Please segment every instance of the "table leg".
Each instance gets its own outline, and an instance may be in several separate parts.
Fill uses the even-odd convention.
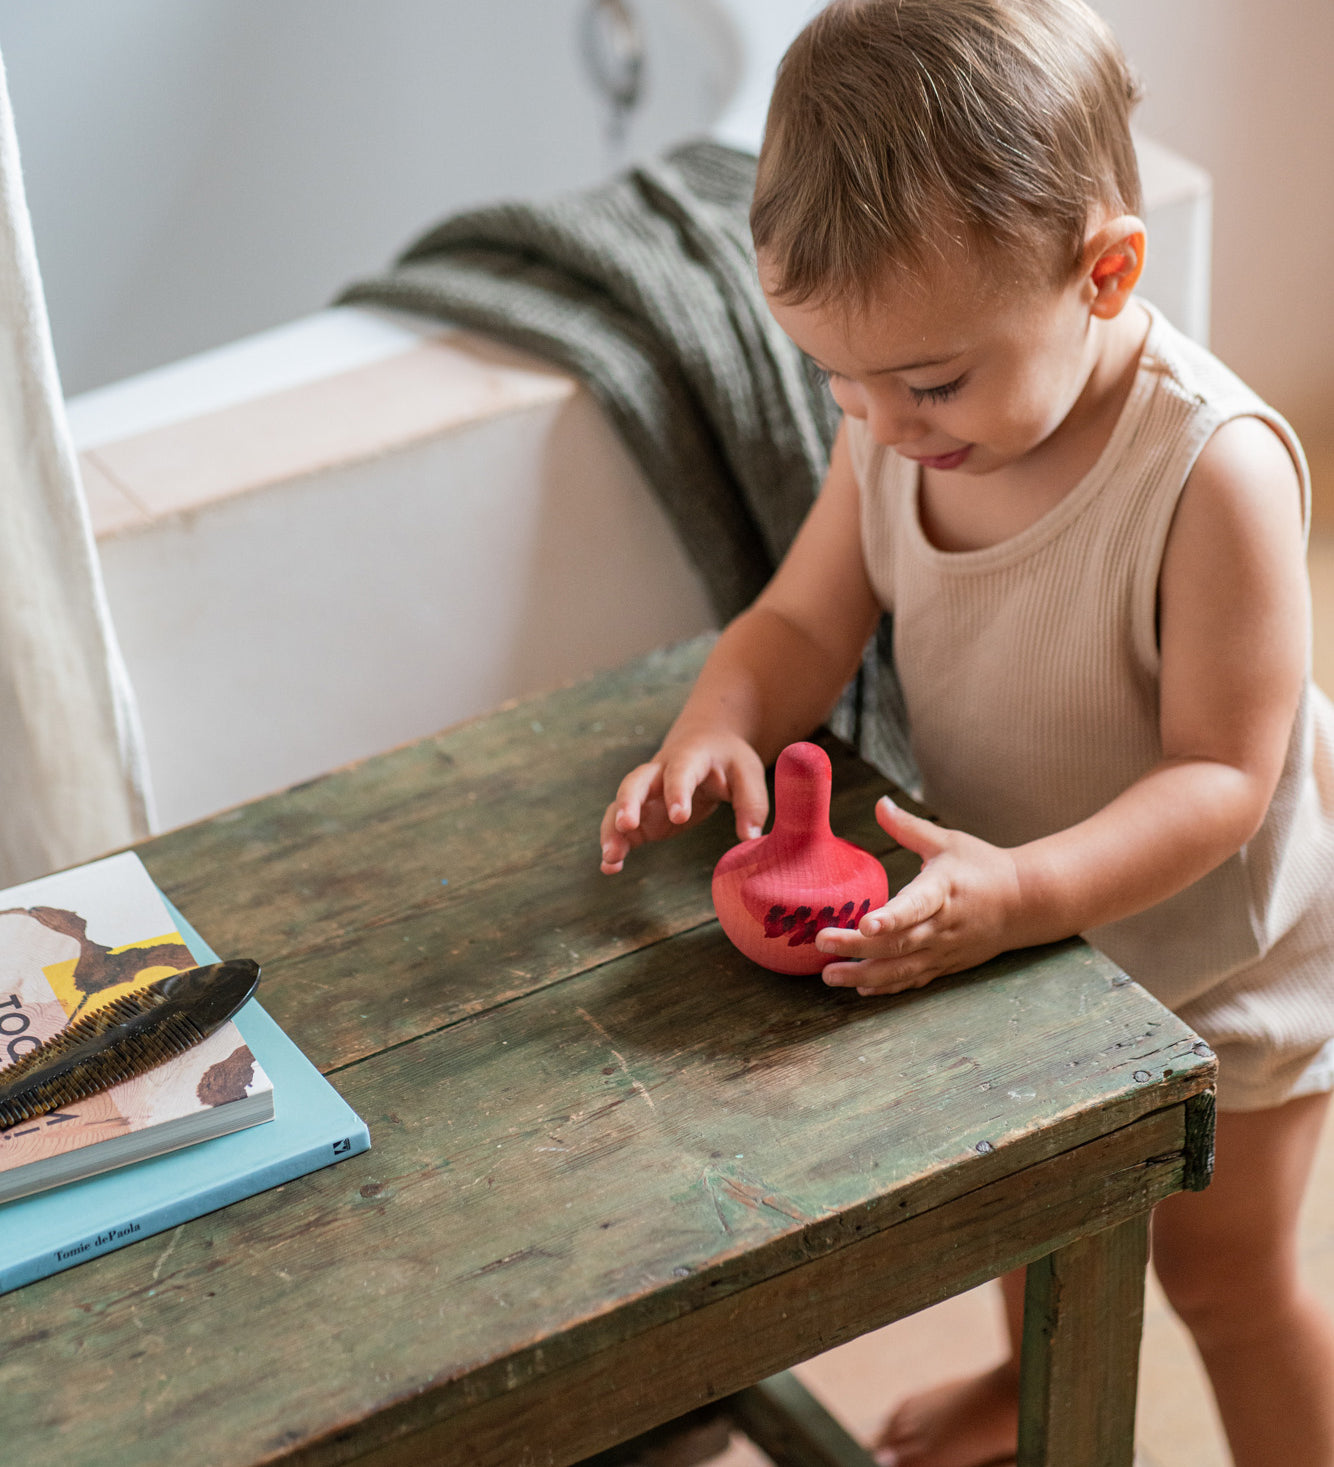
[[[1077,1240],[1028,1266],[1021,1368],[1018,1467],[1132,1467],[1139,1349],[1141,1340],[1150,1214],[1146,1212],[1111,1228]]]
[[[789,1370],[577,1463],[575,1467],[682,1467],[710,1460],[727,1447],[728,1426],[736,1425],[775,1467],[874,1467],[873,1459]]]
[[[729,1398],[724,1406],[738,1427],[758,1446],[776,1467],[874,1467],[873,1459],[790,1371],[769,1378]]]

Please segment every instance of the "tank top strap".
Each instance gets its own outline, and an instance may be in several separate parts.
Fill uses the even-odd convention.
[[[1117,479],[1118,492],[1106,497],[1106,511],[1121,515],[1122,552],[1136,569],[1133,638],[1141,663],[1157,675],[1159,664],[1157,613],[1159,581],[1167,540],[1181,495],[1204,447],[1223,425],[1242,417],[1254,417],[1268,424],[1289,451],[1299,478],[1303,532],[1310,530],[1310,473],[1298,438],[1286,420],[1212,354],[1178,330],[1155,307],[1146,304],[1152,321],[1141,355],[1139,377],[1125,412],[1133,417],[1120,455],[1108,467]]]
[[[1206,442],[1221,425],[1237,418],[1252,416],[1266,423],[1282,441],[1294,463],[1300,485],[1304,529],[1309,531],[1311,490],[1309,466],[1298,437],[1288,421],[1216,357],[1171,324],[1156,307],[1145,303],[1153,321],[1145,349],[1145,367],[1168,374],[1185,400],[1197,407],[1191,431],[1184,435],[1180,444],[1183,485]]]

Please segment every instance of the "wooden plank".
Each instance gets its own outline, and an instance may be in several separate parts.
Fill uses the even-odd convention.
[[[319,1441],[366,1416],[411,1425],[429,1395],[440,1411],[503,1398],[566,1363],[603,1351],[840,1250],[1088,1138],[1209,1084],[1212,1063],[1194,1055],[1190,1032],[1078,944],[1000,961],[981,973],[878,1004],[804,980],[775,979],[742,963],[715,930],[690,933],[357,1065],[338,1077],[341,1090],[372,1127],[373,1152],[18,1292],[0,1315],[0,1390],[15,1419],[31,1424],[27,1463],[101,1461],[108,1439],[126,1442],[125,1462],[171,1461],[179,1423],[218,1436],[220,1465]],[[738,1388],[883,1321],[889,1302],[843,1317],[844,1295],[826,1321],[796,1313],[807,1331],[732,1385]],[[1096,1216],[1125,1179],[1101,1166],[1080,1179],[1075,1217]],[[1177,1104],[1175,1132],[1152,1143],[1181,1172],[1184,1105]],[[930,1229],[922,1258],[957,1256],[964,1245]],[[1016,1236],[999,1210],[983,1229],[995,1250]]]
[[[1193,1096],[1187,1106],[1187,1147],[1189,1162],[1184,1184],[1186,1190],[1201,1191],[1206,1189],[1212,1178],[1215,1160],[1216,1095],[1214,1090],[1210,1089]]]
[[[263,1003],[325,1073],[713,919],[709,885],[713,865],[734,840],[728,811],[679,837],[644,851],[615,879],[598,873],[597,826],[621,776],[655,749],[703,654],[695,643],[625,670],[510,709],[144,844],[140,852],[158,883],[220,953],[255,956],[264,967]],[[834,829],[885,858],[895,890],[919,868],[916,858],[892,845],[873,819],[874,800],[890,786],[826,735],[835,770]]]
[[[692,1409],[1011,1268],[1033,1262],[1051,1245],[1071,1242],[1089,1227],[1101,1229],[1142,1213],[1180,1186],[1182,1160],[1170,1150],[1185,1134],[1180,1110],[1144,1119],[1132,1128],[993,1183],[900,1225],[865,1237],[842,1251],[756,1283],[742,1294],[680,1314],[602,1353],[556,1362],[547,1374],[518,1381],[510,1390],[472,1406],[425,1391],[370,1423],[350,1424],[342,1434],[294,1450],[281,1460],[293,1467],[420,1467],[512,1467],[517,1461],[564,1467]],[[1090,1185],[1101,1194],[1090,1206]],[[1060,1467],[1083,1467],[1072,1459]]]
[[[1148,1249],[1148,1213],[1071,1242],[1028,1267],[1022,1354],[1020,1431],[1017,1467],[1133,1467],[1136,1394]]]
[[[0,1312],[0,1381],[9,1447],[30,1467],[176,1463],[182,1431],[210,1464],[349,1461],[365,1452],[478,1467],[575,1460],[880,1324],[1152,1204],[1200,1167],[1184,1104],[1211,1084],[1213,1064],[1187,1029],[1081,943],[1007,956],[980,970],[883,1002],[761,973],[737,957],[709,918],[708,874],[730,837],[725,817],[644,853],[633,880],[596,875],[596,819],[621,773],[655,746],[699,659],[689,648],[353,768],[145,846],[148,867],[216,947],[255,953],[266,965],[265,1003],[371,1124],[373,1152],[21,1291]],[[837,831],[877,850],[871,803],[884,784],[834,747]],[[893,851],[886,863],[909,875],[916,860]],[[570,1400],[601,1402],[600,1413],[570,1412]]]
[[[740,1429],[760,1448],[776,1467],[875,1467],[873,1459],[791,1372],[781,1373],[726,1399],[724,1407]]]
[[[725,1402],[686,1414],[618,1445],[583,1460],[578,1467],[681,1467],[710,1460],[726,1451],[730,1443],[732,1422],[723,1409]]]

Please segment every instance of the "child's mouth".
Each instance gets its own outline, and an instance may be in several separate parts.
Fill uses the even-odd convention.
[[[962,465],[971,452],[972,445],[968,444],[947,454],[932,456],[911,456],[917,462],[924,467],[935,470],[946,471],[956,469]]]

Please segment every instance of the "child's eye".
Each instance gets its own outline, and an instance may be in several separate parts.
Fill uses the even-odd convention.
[[[956,395],[964,384],[966,373],[950,382],[930,388],[917,388],[909,387],[909,391],[915,403],[920,406],[927,402],[938,403],[947,401]]]

